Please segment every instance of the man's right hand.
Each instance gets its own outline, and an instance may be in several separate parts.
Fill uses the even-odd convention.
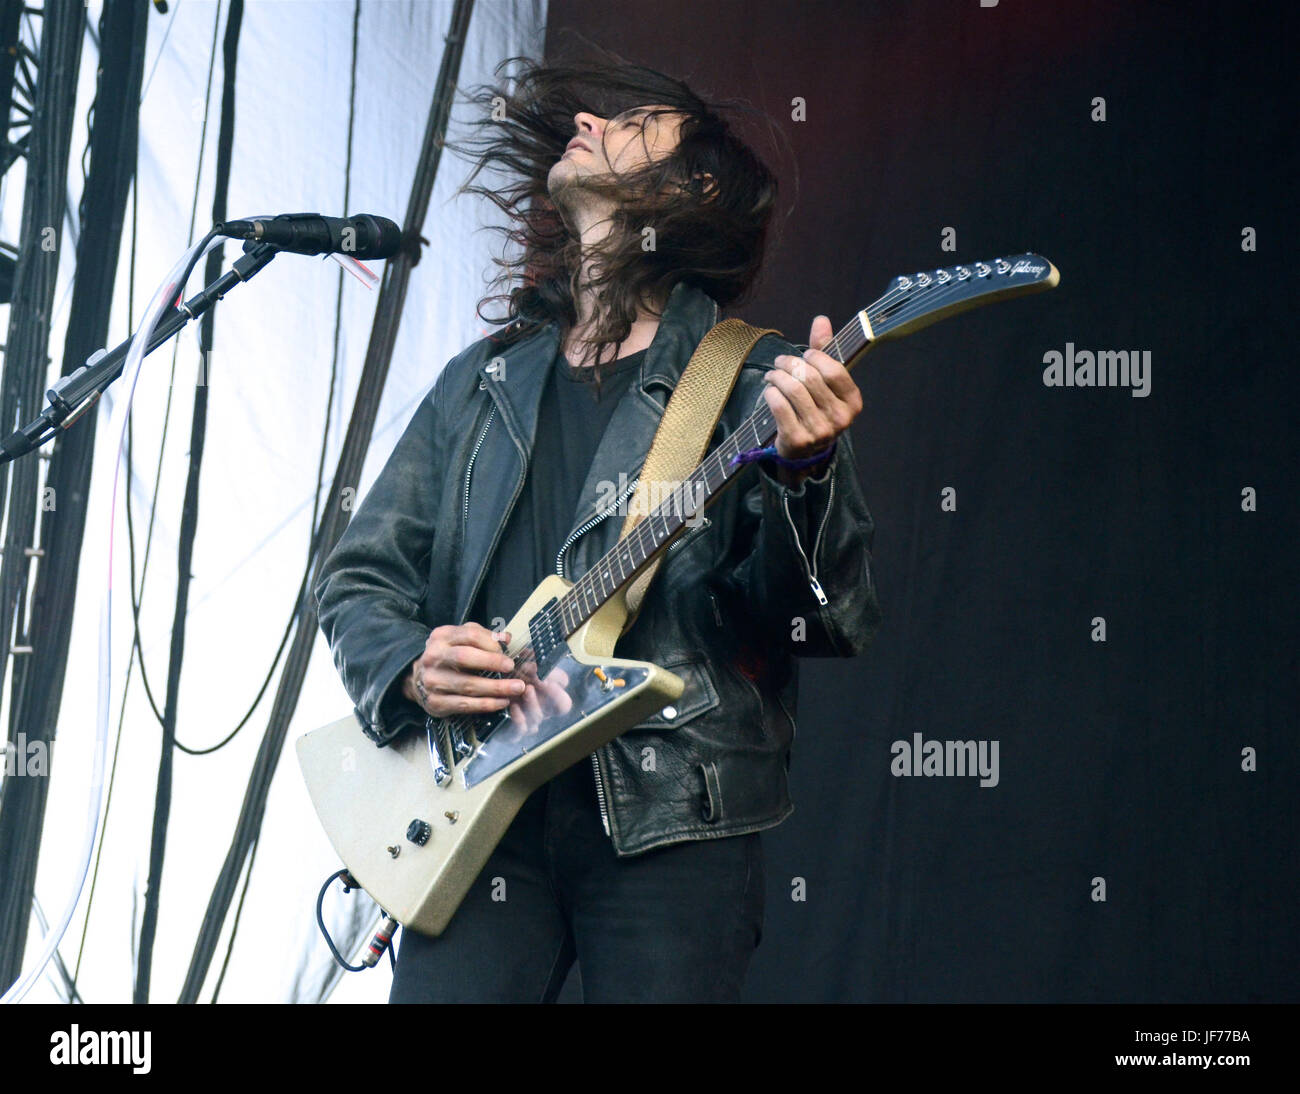
[[[514,659],[502,652],[501,642],[510,640],[509,632],[494,632],[477,623],[468,622],[460,626],[444,625],[432,630],[422,654],[412,665],[402,684],[403,695],[430,715],[441,718],[468,713],[490,713],[504,708],[524,693],[526,682],[517,678],[494,679],[480,674],[487,672],[513,673]]]

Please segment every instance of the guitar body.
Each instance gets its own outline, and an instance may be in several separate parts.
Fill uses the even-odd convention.
[[[523,724],[505,714],[469,719],[479,724],[441,751],[431,734],[407,733],[381,749],[362,735],[354,714],[303,736],[295,745],[312,803],[334,848],[352,876],[386,912],[406,927],[432,937],[441,934],[528,796],[552,777],[681,696],[683,680],[651,663],[610,657],[627,614],[620,598],[614,598],[568,637],[542,680],[558,698],[546,704],[545,717]],[[511,656],[532,646],[529,624],[550,601],[563,597],[572,584],[555,574],[544,579],[508,624]],[[418,827],[410,839],[407,831],[419,821],[428,826],[427,835]]]

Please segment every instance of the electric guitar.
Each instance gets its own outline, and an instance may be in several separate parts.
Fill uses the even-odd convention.
[[[517,705],[491,714],[427,720],[425,735],[409,733],[380,748],[369,745],[353,714],[301,737],[295,746],[311,799],[330,841],[354,879],[397,923],[431,936],[441,934],[527,797],[546,781],[681,696],[684,681],[652,663],[613,657],[628,611],[623,596],[631,580],[671,545],[744,467],[730,462],[739,452],[773,443],[778,427],[765,404],[699,464],[691,476],[574,583],[554,574],[542,580],[506,626],[516,676],[532,681],[539,702],[526,712]],[[1037,254],[1024,254],[895,278],[879,300],[859,312],[824,349],[851,370],[874,343],[908,334],[947,316],[987,303],[1055,287],[1058,269]]]

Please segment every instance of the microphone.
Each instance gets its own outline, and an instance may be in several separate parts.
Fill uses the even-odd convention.
[[[395,222],[382,217],[366,214],[343,218],[328,217],[312,213],[280,214],[273,218],[229,221],[217,226],[218,233],[232,238],[265,242],[281,250],[304,255],[340,253],[359,259],[384,259],[392,257],[402,249],[403,239],[401,230]]]

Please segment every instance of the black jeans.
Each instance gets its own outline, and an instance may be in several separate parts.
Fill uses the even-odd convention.
[[[402,929],[390,1002],[554,1002],[575,959],[579,962],[585,1002],[736,1002],[751,956],[761,939],[764,896],[762,852],[759,833],[680,843],[619,860],[601,824],[590,762],[581,760],[530,796],[441,937],[433,938]]]

